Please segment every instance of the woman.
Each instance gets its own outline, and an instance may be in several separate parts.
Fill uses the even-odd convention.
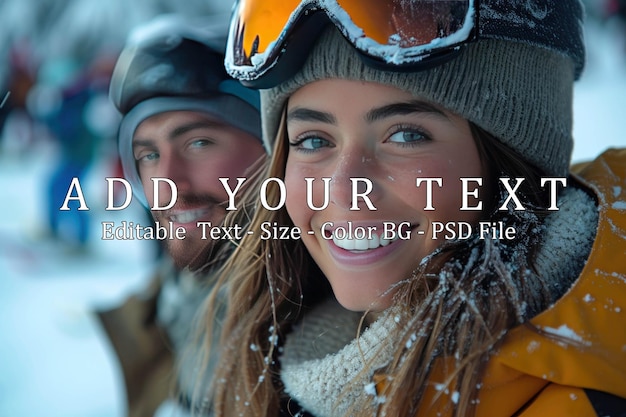
[[[288,9],[242,1],[235,9],[226,61],[228,72],[261,91],[264,139],[274,155],[266,176],[284,179],[285,190],[270,189],[267,198],[278,210],[259,209],[221,279],[231,287],[214,406],[217,415],[293,415],[338,416],[359,415],[418,416],[603,415],[624,409],[626,372],[623,347],[626,343],[623,327],[611,329],[626,299],[623,288],[624,262],[607,261],[624,252],[624,152],[610,153],[585,169],[586,180],[570,175],[572,84],[582,71],[584,56],[580,27],[582,11],[578,2],[431,2],[317,2],[310,8],[303,2]],[[302,239],[260,239],[256,233],[265,224],[298,227]],[[249,204],[259,207],[257,189]],[[384,235],[385,228],[394,229],[396,235]]]

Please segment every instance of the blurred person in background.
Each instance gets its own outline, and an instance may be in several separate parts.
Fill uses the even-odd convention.
[[[607,0],[607,14],[610,16],[614,16],[620,20],[622,24],[626,24],[626,0]]]
[[[17,42],[10,50],[8,56],[8,72],[5,80],[0,80],[0,153],[9,156],[22,157],[26,154],[29,147],[35,140],[34,122],[27,108],[27,96],[35,83],[36,75],[36,67],[28,42]]]
[[[619,42],[621,45],[621,50],[626,56],[626,0],[602,0],[600,3],[600,12],[601,20],[603,20],[604,26],[614,33],[614,36],[619,36]]]
[[[186,229],[186,239],[167,240],[167,253],[145,293],[131,297],[118,309],[99,312],[99,316],[118,355],[124,373],[129,415],[134,417],[155,415],[172,417],[190,415],[189,404],[196,375],[196,350],[200,343],[194,339],[193,324],[206,295],[210,291],[213,272],[229,252],[230,240],[202,239],[202,229],[195,225],[202,220],[218,227],[225,216],[228,197],[218,177],[228,177],[234,190],[237,177],[247,177],[266,155],[260,137],[259,95],[228,76],[223,66],[224,52],[229,19],[227,15],[203,18],[201,27],[174,15],[165,15],[136,29],[131,35],[116,64],[110,86],[110,97],[123,117],[119,129],[119,150],[125,176],[138,199],[147,207],[154,207],[152,177],[169,178],[177,185],[178,197],[172,209],[151,212],[155,221],[162,225],[170,224]],[[165,185],[159,189],[159,205],[164,207],[170,200],[172,189]]]
[[[89,210],[79,210],[80,202],[74,200],[68,201],[68,210],[60,210],[65,202],[69,192],[75,197],[77,192],[71,186],[73,179],[78,178],[79,182],[84,182],[97,158],[101,156],[106,144],[111,141],[115,131],[114,127],[119,122],[114,109],[107,100],[108,83],[114,62],[106,57],[87,61],[76,56],[67,56],[44,61],[37,75],[37,81],[28,98],[28,108],[35,118],[45,126],[55,145],[55,162],[46,185],[47,233],[49,237],[66,245],[70,253],[85,254],[88,250],[92,215]]]

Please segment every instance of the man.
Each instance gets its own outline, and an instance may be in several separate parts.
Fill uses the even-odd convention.
[[[137,198],[147,207],[164,207],[176,197],[172,208],[151,211],[152,217],[162,226],[172,224],[173,229],[184,227],[185,239],[166,239],[168,252],[174,264],[162,267],[147,296],[132,298],[120,309],[99,314],[117,352],[124,371],[130,416],[151,416],[159,405],[162,414],[178,416],[188,402],[198,375],[194,372],[197,353],[193,323],[202,302],[210,288],[211,274],[217,263],[214,257],[224,255],[228,239],[213,240],[207,234],[203,240],[201,223],[207,228],[219,226],[225,217],[228,195],[219,178],[229,178],[231,190],[236,187],[236,177],[246,177],[265,156],[260,136],[259,93],[248,89],[226,75],[222,62],[229,17],[204,18],[202,29],[174,17],[168,15],[134,31],[121,53],[113,73],[110,88],[110,97],[123,116],[119,132],[119,150],[125,177],[130,183]],[[162,402],[169,391],[166,375],[171,372],[173,359],[178,362],[176,382],[178,414],[166,410]],[[174,358],[167,349],[170,341],[174,352]]]

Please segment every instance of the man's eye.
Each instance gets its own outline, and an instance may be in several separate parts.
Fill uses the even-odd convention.
[[[210,143],[210,141],[206,139],[199,139],[192,141],[190,144],[190,146],[196,148],[200,148],[208,146]]]
[[[158,153],[154,152],[150,153],[148,153],[141,155],[139,155],[136,159],[136,161],[141,162],[146,162],[153,161],[158,159],[160,155]]]

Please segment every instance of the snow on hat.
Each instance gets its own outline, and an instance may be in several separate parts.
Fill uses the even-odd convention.
[[[300,87],[317,80],[337,78],[375,82],[396,87],[443,107],[469,120],[492,134],[549,175],[562,176],[567,173],[573,146],[572,119],[573,82],[581,74],[584,64],[584,50],[582,32],[583,7],[578,0],[492,0],[480,2],[480,38],[478,42],[467,45],[459,56],[441,65],[423,71],[409,72],[397,72],[374,69],[364,64],[356,51],[334,27],[326,30],[320,36],[300,71],[288,80],[272,88],[261,91],[263,137],[268,149],[272,149],[282,110],[288,97]]]

